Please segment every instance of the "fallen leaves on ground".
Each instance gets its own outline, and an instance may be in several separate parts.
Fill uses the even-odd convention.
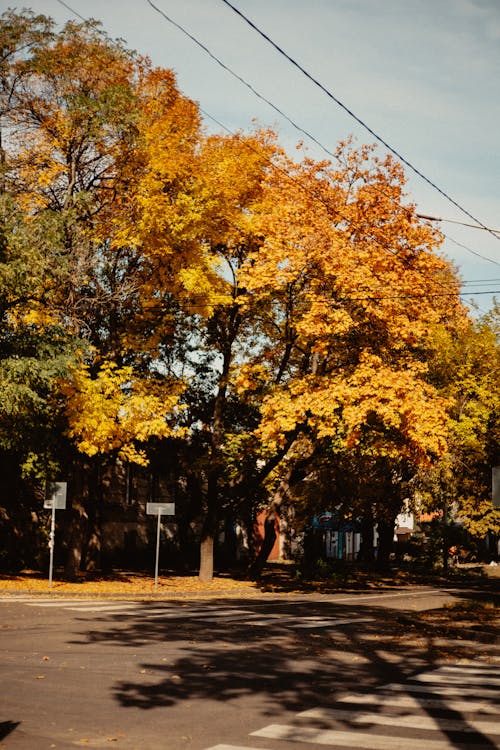
[[[105,595],[149,596],[160,595],[172,596],[185,594],[198,595],[217,593],[244,595],[258,591],[255,582],[236,579],[224,576],[214,578],[213,582],[203,583],[195,576],[160,576],[156,589],[154,577],[131,573],[114,573],[110,576],[82,576],[75,582],[54,579],[50,588],[48,578],[36,571],[24,571],[15,575],[0,575],[0,593],[43,593],[91,595]]]

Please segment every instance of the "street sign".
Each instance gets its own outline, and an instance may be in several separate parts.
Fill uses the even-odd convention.
[[[158,585],[159,553],[160,541],[161,515],[168,515],[172,516],[175,515],[175,503],[147,503],[146,508],[147,515],[157,515],[157,535],[156,546],[155,569],[155,589],[157,589]]]
[[[44,506],[45,509],[66,509],[67,487],[67,482],[53,482],[47,484],[47,491]]]
[[[47,484],[46,491],[46,497],[44,503],[44,509],[52,509],[51,524],[51,528],[48,545],[50,550],[49,571],[49,587],[52,587],[53,575],[54,548],[55,546],[55,513],[56,509],[66,509],[67,486],[67,482],[52,482]]]
[[[147,514],[152,515],[175,515],[175,503],[155,503],[151,502],[146,504],[146,510]]]

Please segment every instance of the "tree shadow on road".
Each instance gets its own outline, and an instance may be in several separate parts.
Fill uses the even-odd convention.
[[[139,676],[118,681],[114,687],[114,697],[121,706],[148,710],[200,699],[237,703],[259,695],[265,702],[265,714],[274,717],[286,711],[296,713],[318,706],[334,707],[346,691],[369,693],[387,683],[405,684],[414,675],[438,666],[444,661],[470,660],[482,652],[469,641],[445,641],[446,629],[426,620],[423,613],[391,610],[359,602],[348,606],[329,601],[280,602],[278,617],[276,603],[245,599],[240,601],[232,599],[186,605],[170,602],[167,606],[170,615],[178,610],[179,618],[149,619],[144,614],[145,607],[158,608],[158,603],[142,603],[140,612],[100,618],[97,628],[85,634],[85,643],[110,643],[125,648],[146,649]],[[498,746],[470,725],[470,716],[449,707],[446,696],[440,696],[441,709],[430,709],[417,693],[411,693],[423,712],[430,716],[452,747],[480,745],[483,750],[492,750]],[[300,618],[310,626],[312,617],[330,617],[346,621],[331,628],[310,627],[302,629],[296,627]],[[249,611],[236,619],[215,617],[223,608]],[[467,732],[465,736],[447,727],[452,719],[459,720]],[[360,730],[360,725],[344,720],[339,728]],[[191,615],[202,609],[209,611],[205,618]],[[402,730],[405,738],[411,737],[412,731]],[[251,616],[260,615],[260,626]]]
[[[17,728],[20,724],[20,722],[6,721],[0,723],[0,741],[4,739]]]

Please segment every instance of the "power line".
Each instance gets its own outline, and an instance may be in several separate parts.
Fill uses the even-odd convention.
[[[316,143],[327,153],[335,158],[339,158],[330,151],[313,136],[296,124],[270,101],[261,95],[240,76],[233,71],[220,60],[204,45],[183,27],[175,21],[153,3],[152,0],[147,0],[150,6],[170,23],[178,29],[202,49],[214,60],[251,90],[254,94],[267,103],[295,127]],[[321,195],[314,193],[292,177],[284,170],[270,160],[245,140],[240,140],[245,146],[254,151],[274,168],[283,173],[286,179],[290,180],[326,206],[325,202]],[[413,295],[391,296],[369,296],[349,299],[363,300],[390,299],[412,299]],[[239,136],[206,111],[199,107],[201,112],[234,137]],[[415,296],[425,298],[447,296],[464,296],[461,292],[454,291],[437,294],[419,295]],[[58,0],[59,3],[83,20],[88,21],[63,0]],[[384,246],[380,245],[382,249],[404,263],[404,259],[400,257],[396,251]],[[337,210],[335,212],[340,219],[347,222],[355,229],[356,225]],[[410,269],[419,274],[425,279],[430,280],[427,274],[417,268]],[[437,282],[439,286],[445,286],[439,281],[432,278],[433,283]],[[462,244],[463,249],[471,250],[475,255],[479,255]],[[395,200],[391,199],[396,206],[401,207]],[[477,292],[474,294],[486,294],[489,292]],[[494,263],[496,262],[488,258],[484,258]],[[433,217],[425,217],[431,221]]]
[[[481,226],[447,218],[436,217],[428,215],[422,214],[415,214],[420,218],[427,220],[441,222],[449,223],[453,223],[458,225],[476,229],[485,230],[496,235],[500,235],[500,230],[488,228]]]
[[[328,89],[286,52],[254,23],[228,0],[221,0],[225,5],[231,9],[255,31],[270,44],[309,80],[313,83],[357,122],[382,144],[404,164],[463,213],[475,222],[474,223],[491,234],[500,241],[500,237],[493,232],[484,224],[448,194],[427,177],[371,128]]]
[[[474,250],[460,242],[443,233],[443,236],[448,240],[458,246],[474,255],[495,265],[500,267],[500,262],[490,258]]]
[[[57,2],[79,18],[86,23],[88,22],[88,19],[87,19],[79,13],[76,11],[63,0],[57,0]]]
[[[270,100],[263,95],[242,77],[228,66],[221,60],[205,45],[186,29],[173,19],[157,6],[151,0],[147,0],[149,5],[169,22],[184,34],[214,60],[220,66],[234,77],[251,91],[256,96],[263,101],[287,121],[296,129],[316,144],[326,153],[333,158],[338,160],[338,156],[326,147],[312,134],[300,126]]]
[[[168,22],[180,31],[207,54],[220,66],[239,81],[261,100],[266,103],[279,114],[283,117],[296,129],[314,142],[328,155],[338,160],[337,156],[314,136],[296,123],[270,100],[262,95],[249,83],[241,76],[233,70],[222,61],[205,45],[185,28],[152,2],[152,0],[147,0],[148,4]],[[200,107],[202,113],[229,133],[234,136],[236,134],[228,128],[214,117]],[[467,250],[476,256],[500,266],[500,263],[480,254],[476,251],[474,251],[464,245],[460,245],[463,249]],[[439,219],[429,216],[417,214],[419,218],[438,221]],[[487,230],[495,236],[494,231],[482,226],[475,224],[470,226]],[[443,236],[452,241],[454,240],[443,233]],[[400,206],[394,200],[395,205]],[[236,12],[240,12],[233,8]]]

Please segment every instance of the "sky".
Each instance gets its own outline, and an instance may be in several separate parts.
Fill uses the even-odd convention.
[[[500,0],[231,0],[232,4],[380,138],[427,178],[428,183],[406,166],[408,199],[416,204],[420,214],[450,220],[436,224],[446,235],[442,250],[457,266],[463,280],[464,302],[474,304],[478,315],[489,310],[494,292],[500,302]],[[100,20],[109,37],[124,39],[128,47],[149,56],[153,64],[175,70],[180,91],[200,104],[209,130],[248,130],[256,125],[275,129],[281,144],[292,154],[300,140],[313,158],[328,158],[324,150],[291,125],[290,120],[312,135],[327,151],[334,152],[338,142],[352,136],[357,144],[378,143],[373,134],[319,88],[222,0],[154,0],[155,9],[148,0],[28,0],[20,4],[0,0],[0,7],[26,8],[50,16],[59,24],[82,17]],[[498,231],[498,238],[479,228],[470,228],[454,222],[475,223],[429,183],[440,189],[485,226]],[[188,33],[249,85],[245,86],[204,51]],[[287,119],[251,91],[250,86],[285,114]],[[387,147],[379,143],[378,154],[387,154]]]

